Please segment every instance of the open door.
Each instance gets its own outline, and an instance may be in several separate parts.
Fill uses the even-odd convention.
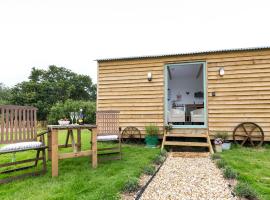
[[[206,81],[205,62],[197,62],[195,63],[189,63],[171,64],[165,66],[165,95],[165,120],[166,124],[172,123],[173,127],[184,128],[191,127],[189,128],[203,127],[207,127],[206,92]]]

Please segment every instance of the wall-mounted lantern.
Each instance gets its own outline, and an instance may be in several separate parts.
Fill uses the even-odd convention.
[[[152,81],[152,73],[150,72],[148,72],[147,77],[148,81]]]
[[[222,66],[219,70],[219,74],[220,76],[224,76],[225,72],[224,68]]]

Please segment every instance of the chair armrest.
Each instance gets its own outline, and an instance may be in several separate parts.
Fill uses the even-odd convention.
[[[42,131],[42,132],[37,134],[37,137],[40,137],[40,140],[39,141],[43,143],[44,144],[45,144],[45,140],[44,135],[48,133],[49,132],[47,129],[46,131]]]
[[[37,134],[37,137],[43,136],[49,132],[47,129],[46,131],[42,131],[42,132]]]

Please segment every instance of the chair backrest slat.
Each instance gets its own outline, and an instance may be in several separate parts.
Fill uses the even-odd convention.
[[[0,134],[0,144],[5,144],[26,141],[32,141],[36,140],[37,135],[36,124],[37,117],[36,119],[36,113],[37,109],[35,107],[25,106],[5,105],[1,105],[0,108],[1,123]]]
[[[26,112],[26,139],[28,140],[30,137],[31,133],[30,130],[31,132],[30,127],[30,110],[27,109]]]
[[[119,111],[98,111],[96,112],[96,116],[97,134],[100,135],[118,135],[120,134],[119,127]]]
[[[5,116],[4,115],[5,111],[4,108],[1,108],[1,136],[0,137],[1,137],[0,141],[3,141],[4,139],[4,129],[5,125],[4,120]]]
[[[21,110],[23,111],[23,123],[22,121],[23,134],[22,137],[23,135],[22,140],[26,140],[26,110],[25,109]]]
[[[19,113],[18,120],[19,131],[18,129],[19,133],[19,137],[18,140],[22,140],[22,110],[20,107],[18,110]]]
[[[17,127],[18,117],[18,110],[16,107],[15,109],[14,112],[15,110],[14,115],[14,130],[15,136],[14,137],[15,141],[18,141],[18,131]]]
[[[33,137],[33,114],[32,110],[29,110],[30,114],[30,137]]]
[[[9,109],[6,109],[6,119],[4,123],[5,123],[6,135],[5,139],[8,143],[9,141]]]
[[[37,113],[34,109],[33,111],[34,119],[34,125],[33,123],[34,129],[34,136],[32,137],[36,138],[37,136]]]
[[[13,127],[14,117],[13,119],[14,115],[13,117],[14,113],[14,109],[10,109],[10,117],[9,124],[10,122],[10,127],[9,131],[10,141],[13,141],[14,133]]]

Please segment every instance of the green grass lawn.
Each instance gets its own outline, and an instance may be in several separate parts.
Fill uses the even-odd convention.
[[[99,199],[106,200],[119,198],[119,194],[126,180],[133,177],[139,177],[140,174],[143,168],[152,162],[152,161],[160,151],[159,149],[152,149],[146,148],[142,145],[123,145],[123,160],[104,161],[98,165],[98,169],[92,169],[90,163],[90,158],[88,157],[67,159],[59,161],[59,177],[51,178],[51,163],[47,162],[48,171],[45,176],[32,177],[6,184],[0,186],[0,200],[8,199],[13,200],[20,199],[66,199],[92,199],[90,200]],[[82,149],[89,149],[89,141],[90,135],[86,132],[82,132]],[[20,161],[20,158],[33,157],[35,152],[24,152],[16,154],[16,159]],[[0,163],[11,159],[12,155],[0,155]],[[63,144],[65,140],[65,134],[60,134],[59,139]],[[60,150],[63,151],[71,151],[71,148]]]
[[[270,198],[270,149],[268,145],[267,147],[258,149],[252,148],[242,148],[238,147],[228,151],[224,151],[221,154],[222,159],[224,159],[226,163],[234,169],[239,173],[239,180],[247,183],[260,195],[260,199],[269,200]]]

